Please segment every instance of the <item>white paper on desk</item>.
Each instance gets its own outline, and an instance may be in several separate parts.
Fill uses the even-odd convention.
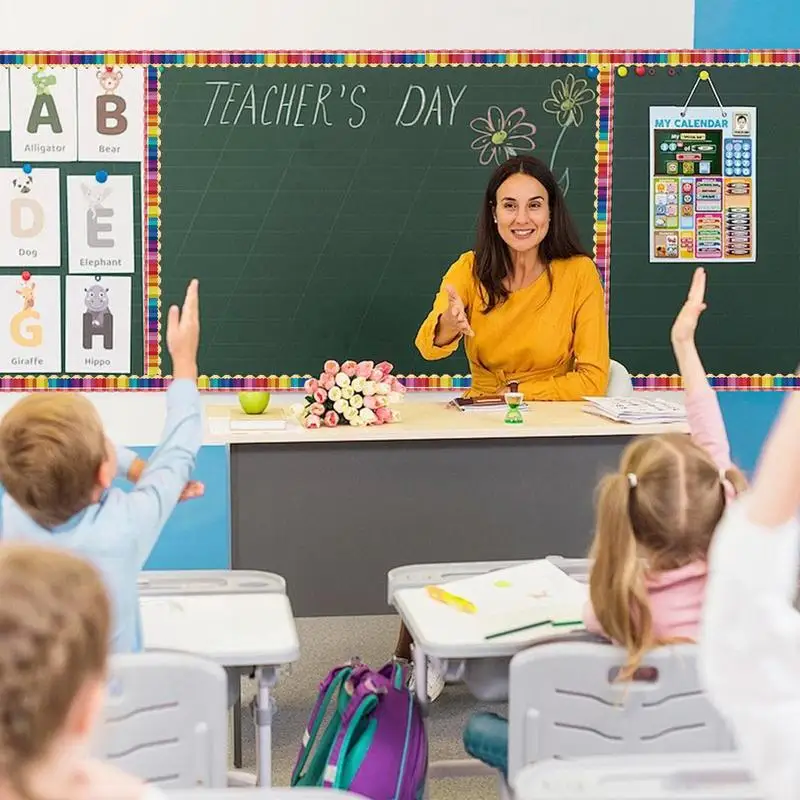
[[[549,561],[542,559],[524,564],[444,584],[440,588],[451,594],[468,601],[476,607],[477,611],[469,615],[483,636],[487,636],[549,621],[556,623],[576,622],[582,619],[583,608],[589,596],[588,585],[575,580]]]

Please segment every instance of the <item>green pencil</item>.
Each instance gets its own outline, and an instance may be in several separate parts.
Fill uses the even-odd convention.
[[[551,620],[547,620],[535,623],[500,632],[490,634],[483,637],[486,641],[496,639],[507,635],[511,635],[516,633],[534,629],[549,625],[553,627],[565,627],[569,626],[582,625],[582,621],[561,621],[555,622]]]

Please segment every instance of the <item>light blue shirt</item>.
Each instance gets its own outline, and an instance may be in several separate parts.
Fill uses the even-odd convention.
[[[22,540],[63,547],[90,560],[102,573],[111,597],[114,620],[111,645],[112,652],[134,652],[142,649],[141,623],[137,582],[140,571],[146,562],[195,467],[196,455],[202,443],[203,431],[200,397],[194,382],[186,379],[172,381],[167,393],[167,416],[161,442],[148,461],[137,483],[128,491],[110,488],[98,503],[88,507],[61,526],[51,531],[37,525],[6,492],[2,499],[2,537],[7,540]],[[118,475],[125,476],[136,457],[134,452],[122,447],[116,449],[119,463]]]

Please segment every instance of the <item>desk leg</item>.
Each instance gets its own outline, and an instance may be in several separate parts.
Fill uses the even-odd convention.
[[[239,690],[239,694],[235,701],[233,709],[233,764],[236,769],[242,769],[242,714],[241,691],[241,684]]]
[[[272,706],[271,689],[275,684],[277,679],[277,667],[260,667],[257,671],[258,692],[254,708],[256,739],[257,769],[257,776],[256,785],[262,787],[269,787],[271,783],[271,772],[272,768],[271,749],[272,742],[271,729],[273,710]]]
[[[418,700],[424,717],[427,717],[429,709],[429,701],[427,691],[427,658],[421,647],[416,643],[412,643],[412,658],[414,666],[415,687],[417,700]]]

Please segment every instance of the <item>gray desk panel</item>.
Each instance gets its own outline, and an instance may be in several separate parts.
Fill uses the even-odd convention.
[[[620,453],[632,437],[547,438],[268,444],[233,444],[231,450],[233,568],[271,571],[285,577],[295,616],[386,614],[386,574],[391,568],[412,563],[533,558],[556,554],[574,557],[585,556],[591,539],[594,489],[601,474],[617,466]]]

